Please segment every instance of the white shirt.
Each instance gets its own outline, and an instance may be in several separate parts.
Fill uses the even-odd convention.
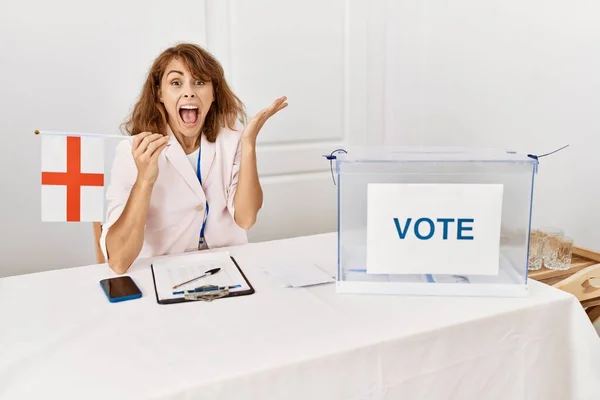
[[[199,148],[193,152],[189,154],[187,154],[187,157],[192,165],[194,172],[197,176],[197,164],[198,160]]]

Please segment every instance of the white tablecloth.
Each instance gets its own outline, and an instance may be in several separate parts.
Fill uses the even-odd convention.
[[[9,399],[269,399],[288,400],[301,399],[464,399],[533,400],[600,399],[600,340],[574,296],[532,281],[529,298],[449,298],[355,295],[338,295],[333,284],[301,289],[282,288],[262,268],[295,260],[311,260],[334,271],[336,266],[336,235],[328,234],[229,248],[257,291],[253,296],[164,306],[156,303],[148,260],[139,260],[129,272],[144,292],[143,299],[109,304],[97,282],[114,275],[105,264],[0,279],[0,399]]]

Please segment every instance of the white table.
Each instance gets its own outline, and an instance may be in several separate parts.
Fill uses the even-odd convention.
[[[143,299],[109,304],[99,286],[99,280],[114,275],[105,264],[0,279],[0,399],[238,399],[284,400],[305,399],[464,399],[533,400],[600,399],[600,341],[577,300],[568,294],[532,281],[529,298],[452,298],[346,295],[336,295],[333,284],[301,289],[283,289],[261,268],[292,259],[309,259],[334,271],[336,264],[336,234],[328,234],[229,248],[257,292],[245,297],[162,306],[156,303],[148,260],[139,260],[129,272],[144,292]]]

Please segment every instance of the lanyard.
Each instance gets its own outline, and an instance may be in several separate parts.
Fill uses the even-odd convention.
[[[204,232],[206,224],[209,208],[208,202],[206,202],[206,209],[204,217],[204,219],[200,233],[200,243],[203,244],[204,240]],[[198,151],[197,172],[197,176],[201,186],[202,186],[201,169],[201,148],[199,148]]]

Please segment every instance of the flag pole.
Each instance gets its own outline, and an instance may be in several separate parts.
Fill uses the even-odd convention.
[[[113,139],[129,139],[133,136],[125,135],[110,135],[94,133],[88,133],[66,132],[53,131],[41,130],[36,130],[33,132],[37,135],[44,135],[67,136],[80,136],[100,138]]]

